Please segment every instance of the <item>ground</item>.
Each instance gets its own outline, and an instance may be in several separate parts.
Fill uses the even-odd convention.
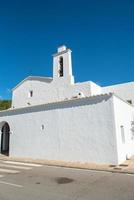
[[[134,174],[121,173],[115,172],[117,173],[110,172],[91,170],[70,168],[58,167],[25,163],[19,163],[17,162],[0,160],[0,200],[62,200],[109,200],[134,200]]]

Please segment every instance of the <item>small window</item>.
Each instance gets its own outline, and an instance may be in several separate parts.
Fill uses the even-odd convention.
[[[33,90],[29,91],[29,97],[33,97],[33,91],[31,91]]]
[[[131,132],[131,140],[134,140],[134,132]]]
[[[132,104],[132,100],[128,100],[126,101],[130,104]]]
[[[45,127],[42,123],[41,130],[44,130],[45,128]]]
[[[134,121],[131,121],[131,139],[134,140]]]
[[[124,126],[120,126],[121,129],[121,133],[122,143],[125,144],[125,137]]]

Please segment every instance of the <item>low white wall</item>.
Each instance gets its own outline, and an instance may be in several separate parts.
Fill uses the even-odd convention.
[[[91,95],[97,95],[102,94],[102,88],[98,85],[95,83],[91,81],[90,82],[90,87]]]
[[[104,87],[102,89],[103,93],[107,93],[111,92],[114,93],[124,100],[127,101],[127,100],[131,100],[133,105],[134,105],[134,91],[133,93],[134,89],[134,82],[130,82],[126,83],[120,84]]]
[[[117,157],[115,136],[115,132],[113,124],[112,97],[107,95],[89,98],[81,99],[58,103],[26,108],[10,111],[0,113],[0,122],[5,121],[9,123],[11,129],[10,152],[10,156],[28,157],[52,160],[74,161],[87,162],[104,163],[108,163],[117,164]],[[44,125],[44,130],[41,129],[42,125]]]
[[[126,158],[126,157],[130,158],[129,157],[134,154],[134,140],[132,140],[131,123],[133,120],[134,122],[134,108],[130,105],[126,103],[117,97],[115,96],[113,96],[114,113],[115,125],[117,141],[118,160],[119,164],[120,163],[127,159]],[[121,132],[124,130],[124,133]],[[124,139],[123,137],[124,134]]]

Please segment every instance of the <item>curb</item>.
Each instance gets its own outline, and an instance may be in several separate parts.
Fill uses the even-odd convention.
[[[101,170],[101,164],[99,169],[99,165],[98,167],[91,167],[91,169],[89,165],[89,167],[79,166],[77,166],[77,163],[75,166],[75,162],[73,167],[73,163],[70,163],[70,166],[66,161],[65,164],[60,164],[60,162],[56,164],[56,163],[44,160],[33,159],[12,157],[8,157],[0,155],[0,160],[7,161],[12,161],[28,163],[32,163],[41,164],[45,166],[55,167],[64,168],[76,169],[81,170],[94,171],[101,172],[114,173],[127,174],[134,175],[134,169],[132,169],[132,171],[128,169],[128,170],[125,168],[125,169],[124,171],[123,166],[112,166],[114,167],[112,168],[116,167],[116,169],[112,169],[108,168],[108,169],[103,166],[103,167]],[[83,165],[85,164],[80,164]],[[126,167],[127,166],[124,166],[125,167]],[[128,166],[127,168],[129,168]]]

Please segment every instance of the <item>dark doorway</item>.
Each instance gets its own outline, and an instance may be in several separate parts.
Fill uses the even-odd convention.
[[[5,123],[2,128],[2,129],[1,133],[2,131],[1,138],[1,154],[3,154],[7,156],[9,155],[9,150],[10,136],[10,128],[8,123]]]

